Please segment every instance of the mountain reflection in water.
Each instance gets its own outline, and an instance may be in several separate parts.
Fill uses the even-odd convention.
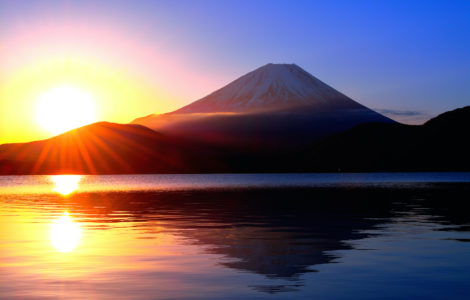
[[[303,189],[272,189],[160,192],[116,192],[74,193],[65,198],[58,195],[45,195],[9,197],[3,196],[1,217],[8,216],[17,222],[22,210],[32,209],[38,224],[54,218],[67,211],[83,230],[82,243],[69,254],[48,254],[60,261],[63,274],[51,274],[54,267],[41,265],[42,270],[38,270],[34,259],[38,252],[11,254],[15,242],[31,247],[36,246],[34,240],[19,241],[9,235],[3,243],[8,251],[2,252],[1,264],[7,266],[0,273],[1,281],[19,279],[33,282],[48,273],[49,283],[56,287],[59,282],[67,282],[61,289],[74,290],[65,296],[78,297],[84,292],[108,281],[114,285],[99,292],[94,291],[96,298],[127,293],[130,298],[180,298],[257,297],[273,295],[282,292],[308,292],[310,281],[303,278],[306,274],[317,271],[317,266],[333,263],[341,263],[341,252],[352,250],[369,250],[356,248],[354,240],[363,240],[381,235],[381,229],[394,224],[432,223],[436,230],[469,231],[470,217],[462,208],[464,199],[469,199],[470,192],[467,184],[425,184],[409,188],[371,187],[347,187]],[[176,291],[164,293],[162,286],[152,288],[152,280],[161,284],[163,278],[179,277],[170,281]],[[75,286],[92,279],[78,275],[87,272],[99,279],[94,284],[79,288]],[[239,280],[249,274],[262,275],[263,280]],[[8,291],[20,290],[24,283],[13,282]],[[0,284],[0,295],[12,296],[5,292],[6,285]],[[254,293],[236,291],[242,284]],[[19,260],[30,266],[26,271],[19,267]],[[43,287],[43,296],[55,294]],[[237,271],[228,277],[223,269]],[[200,290],[196,291],[190,286],[196,282]],[[67,266],[74,270],[77,274],[68,274]],[[38,275],[34,280],[28,270]],[[35,293],[24,295],[35,299]],[[112,235],[113,231],[119,231],[119,235]],[[108,241],[106,245],[97,240]],[[221,272],[219,282],[217,272]],[[27,272],[16,277],[21,272]]]

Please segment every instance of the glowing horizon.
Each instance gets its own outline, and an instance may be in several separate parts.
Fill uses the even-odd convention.
[[[4,62],[0,71],[0,143],[26,142],[48,138],[68,130],[85,125],[92,122],[76,122],[75,126],[64,125],[62,129],[52,130],[37,122],[37,110],[39,99],[45,94],[65,86],[72,87],[90,95],[93,99],[94,105],[93,122],[104,121],[119,123],[127,123],[136,118],[153,113],[164,113],[178,108],[191,99],[192,89],[184,90],[180,87],[176,88],[177,82],[171,82],[165,78],[169,75],[190,81],[187,73],[182,69],[181,64],[167,52],[159,51],[148,41],[138,39],[127,32],[123,27],[111,20],[94,21],[85,25],[75,21],[67,20],[45,21],[39,16],[37,22],[28,27],[9,28],[1,37],[0,55],[10,58]],[[63,123],[75,123],[64,119]],[[207,84],[206,89],[211,90]],[[173,91],[178,90],[179,94]]]
[[[141,1],[137,3],[114,1],[71,2],[18,0],[1,2],[0,9],[0,143],[26,142],[48,138],[54,135],[36,123],[36,103],[39,96],[63,85],[73,86],[92,95],[96,105],[96,120],[123,123],[151,114],[172,111],[203,97],[248,72],[268,63],[296,63],[310,73],[360,103],[399,121],[416,125],[445,111],[468,105],[469,93],[470,47],[469,22],[470,3],[430,3],[425,6],[417,2],[406,3],[390,1],[371,3],[343,2],[339,5],[327,2],[299,1],[295,3],[283,1],[268,5],[264,1],[246,2],[180,2]]]

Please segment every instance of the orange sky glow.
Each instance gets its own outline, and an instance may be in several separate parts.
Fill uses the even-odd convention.
[[[419,2],[358,3],[353,0],[340,6],[328,1],[276,1],[268,5],[263,1],[210,1],[205,4],[193,1],[28,1],[0,1],[0,143],[25,142],[51,137],[69,126],[60,126],[52,131],[38,121],[38,100],[45,94],[65,86],[89,95],[94,101],[93,120],[125,123],[152,113],[163,113],[177,109],[209,94],[248,72],[268,63],[295,63],[316,77],[360,103],[398,121],[410,124],[420,124],[445,111],[468,105],[470,69],[468,18],[469,5],[465,2],[450,5],[444,1],[423,7]],[[77,122],[91,119],[83,115]]]
[[[215,84],[213,79],[192,74],[181,66],[186,60],[180,53],[170,53],[159,49],[158,45],[147,42],[116,26],[107,24],[76,24],[69,21],[55,22],[44,21],[33,25],[14,27],[2,34],[2,43],[0,47],[1,66],[0,71],[0,143],[23,142],[47,138],[61,132],[60,128],[51,131],[38,124],[38,102],[42,95],[63,86],[68,86],[90,95],[94,102],[94,110],[93,121],[107,121],[121,123],[127,123],[138,117],[154,113],[166,112],[176,109],[213,89]],[[55,112],[51,112],[50,116],[54,117]]]

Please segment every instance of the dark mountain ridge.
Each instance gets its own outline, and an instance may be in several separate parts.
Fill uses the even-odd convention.
[[[413,125],[375,123],[363,124],[341,133],[330,136],[302,150],[296,163],[300,170],[359,172],[372,171],[470,171],[470,144],[467,136],[470,131],[470,106],[457,109],[442,114],[421,125]]]
[[[419,126],[390,123],[374,123],[362,124],[338,134],[331,135],[306,147],[289,149],[281,151],[275,148],[250,149],[223,147],[218,144],[204,144],[162,134],[140,125],[126,125],[101,122],[85,126],[46,140],[27,143],[0,145],[0,174],[63,174],[68,173],[91,174],[158,173],[297,172],[339,172],[416,171],[470,171],[470,144],[467,138],[470,127],[470,106],[445,113]]]

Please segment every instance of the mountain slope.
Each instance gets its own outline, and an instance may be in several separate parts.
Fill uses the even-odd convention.
[[[210,159],[204,160],[205,153],[210,154],[207,149],[203,151],[195,145],[170,138],[140,125],[127,125],[101,122],[79,128],[49,139],[27,143],[11,144],[0,145],[0,174],[39,174],[72,173],[91,174],[142,173],[155,172],[160,173],[193,172],[199,162],[209,168],[211,164]]]
[[[470,171],[470,145],[467,136],[470,131],[470,106],[468,106],[439,115],[420,126],[415,126],[399,124],[385,124],[373,123],[360,125],[350,130],[331,136],[308,147],[295,160],[299,170],[332,171],[410,171]]]

